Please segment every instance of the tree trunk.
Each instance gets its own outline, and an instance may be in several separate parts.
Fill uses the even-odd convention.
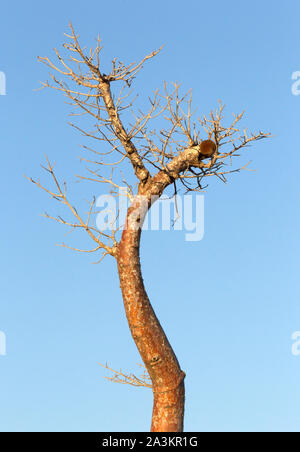
[[[151,432],[183,432],[184,403],[184,380],[185,374],[181,369],[175,354],[157,318],[147,295],[142,278],[139,252],[140,246],[141,228],[146,212],[150,206],[150,202],[145,212],[141,216],[140,203],[136,200],[129,209],[121,240],[118,247],[117,258],[120,283],[127,318],[131,333],[142,359],[151,379],[154,398]]]

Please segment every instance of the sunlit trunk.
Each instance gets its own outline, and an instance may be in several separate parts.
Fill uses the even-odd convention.
[[[126,226],[123,231],[121,240],[119,244],[117,257],[120,282],[126,314],[132,336],[151,379],[153,387],[154,400],[151,431],[156,432],[179,432],[183,430],[184,403],[184,374],[181,370],[175,354],[157,318],[147,295],[142,278],[139,252],[140,246],[141,228],[137,226],[142,221],[139,211],[139,204],[137,201],[128,211]]]

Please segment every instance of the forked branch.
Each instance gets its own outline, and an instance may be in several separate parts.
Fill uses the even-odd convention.
[[[238,157],[242,150],[254,142],[266,138],[270,134],[262,132],[249,133],[239,125],[244,113],[234,115],[232,122],[228,125],[224,124],[224,105],[220,103],[218,109],[195,120],[195,111],[192,105],[192,91],[180,94],[180,86],[176,83],[169,85],[165,82],[162,91],[156,90],[149,100],[149,111],[134,111],[130,91],[126,92],[145,62],[157,55],[160,49],[149,54],[139,62],[134,62],[127,65],[115,58],[112,62],[112,69],[106,74],[103,70],[100,56],[102,49],[99,37],[95,48],[88,50],[80,45],[78,37],[70,23],[71,34],[65,35],[71,40],[62,46],[67,53],[64,56],[55,48],[58,64],[53,63],[48,57],[39,57],[40,61],[47,65],[55,73],[63,77],[60,81],[55,74],[51,73],[52,83],[42,83],[43,87],[50,87],[63,92],[75,109],[74,116],[89,115],[95,122],[92,132],[72,123],[71,124],[87,138],[103,143],[104,151],[86,146],[82,147],[93,154],[93,158],[81,158],[87,164],[88,176],[78,175],[79,179],[103,183],[119,189],[121,184],[105,174],[105,167],[116,168],[129,160],[132,166],[138,182],[138,193],[144,195],[155,194],[160,196],[168,185],[173,185],[176,191],[176,181],[180,183],[186,191],[202,191],[206,186],[206,178],[214,176],[226,183],[228,175],[247,168],[249,162],[236,167],[232,166],[234,157]],[[69,223],[59,218],[49,217],[74,229],[78,228],[85,229],[97,246],[92,251],[102,249],[106,253],[115,255],[116,245],[115,231],[110,235],[96,229],[90,222],[93,211],[93,203],[89,212],[88,221],[84,221],[66,197],[66,192],[60,188],[53,169],[48,160],[47,170],[50,174],[58,191],[53,193],[37,181],[31,180],[51,196],[65,204],[76,218],[76,223]],[[126,127],[119,115],[125,110],[129,110],[133,120]],[[136,194],[127,180],[128,196],[132,203]],[[113,82],[122,83],[121,88],[116,95],[111,92]],[[102,239],[108,239],[109,244],[104,243]]]

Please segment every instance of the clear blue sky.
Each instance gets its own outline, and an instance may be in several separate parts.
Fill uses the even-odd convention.
[[[47,5],[36,1],[2,3],[0,23],[0,69],[7,77],[7,96],[0,96],[1,135],[1,285],[0,328],[7,336],[7,356],[0,356],[0,431],[148,431],[153,399],[149,390],[113,384],[103,379],[105,372],[97,363],[106,361],[113,367],[135,372],[140,360],[126,323],[114,261],[109,257],[98,266],[89,264],[93,258],[58,248],[55,244],[66,240],[64,228],[39,216],[45,211],[57,214],[57,204],[24,179],[24,174],[46,178],[40,167],[45,152],[57,165],[57,170],[72,184],[80,167],[80,144],[88,144],[67,124],[69,108],[55,91],[34,91],[47,76],[47,69],[37,61],[37,56],[52,56],[54,48],[62,44],[69,19],[80,34],[83,43],[91,44],[99,32],[103,40],[105,60],[118,56],[126,62],[137,59],[164,43],[164,49],[139,75],[135,86],[140,95],[160,86],[162,81],[181,81],[185,89],[193,88],[194,101],[199,113],[208,113],[221,98],[227,106],[226,114],[247,110],[245,125],[251,129],[263,129],[275,135],[272,139],[258,143],[247,152],[256,171],[233,175],[227,186],[217,181],[213,182],[205,195],[205,236],[201,242],[186,242],[182,232],[146,232],[142,242],[142,264],[145,283],[153,304],[186,373],[186,431],[300,431],[300,357],[291,355],[292,333],[300,329],[299,238],[299,138],[300,98],[291,94],[291,73],[300,70],[299,37],[300,2],[191,1],[91,1],[86,3],[54,0]],[[99,186],[72,185],[74,200],[101,194]],[[78,246],[86,243],[85,238],[79,239]]]

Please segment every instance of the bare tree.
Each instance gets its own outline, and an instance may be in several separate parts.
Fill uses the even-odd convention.
[[[175,195],[180,185],[188,192],[202,191],[209,177],[214,176],[225,182],[229,173],[238,172],[247,166],[233,168],[232,162],[250,143],[266,138],[269,134],[262,132],[249,134],[238,126],[244,114],[234,115],[231,124],[225,126],[223,122],[224,106],[220,103],[219,107],[208,116],[194,119],[191,91],[181,96],[179,84],[164,84],[163,89],[154,91],[147,111],[133,110],[133,100],[130,88],[135,77],[146,61],[154,57],[160,50],[154,51],[141,60],[127,65],[115,58],[112,62],[112,68],[108,74],[104,73],[100,59],[102,49],[99,36],[95,49],[86,50],[80,44],[71,24],[67,43],[63,44],[65,57],[55,49],[58,63],[54,64],[49,58],[38,58],[51,68],[51,82],[46,82],[42,85],[61,91],[75,109],[74,115],[82,114],[93,119],[92,131],[72,123],[84,136],[103,146],[101,150],[84,146],[85,150],[90,151],[93,158],[84,160],[88,163],[87,176],[78,176],[81,180],[96,181],[110,186],[116,192],[121,184],[126,185],[126,195],[130,201],[125,224],[120,232],[115,225],[109,233],[99,230],[92,221],[95,210],[95,198],[91,201],[87,218],[83,217],[69,200],[66,184],[59,181],[48,158],[46,169],[54,182],[54,188],[48,188],[38,180],[29,179],[68,208],[74,219],[69,221],[60,217],[47,216],[73,229],[85,230],[95,244],[92,250],[73,249],[84,252],[102,253],[100,260],[108,254],[116,259],[125,310],[130,330],[147,372],[140,377],[113,370],[113,381],[152,388],[154,399],[151,432],[179,432],[183,430],[184,407],[184,373],[152,307],[146,292],[142,278],[139,251],[142,225],[146,215],[151,206],[169,186],[173,187]],[[107,174],[107,168],[114,168],[122,166],[126,169],[126,177],[120,180],[120,174],[115,180],[115,173]],[[132,167],[136,180],[136,185],[131,185],[128,164]]]

